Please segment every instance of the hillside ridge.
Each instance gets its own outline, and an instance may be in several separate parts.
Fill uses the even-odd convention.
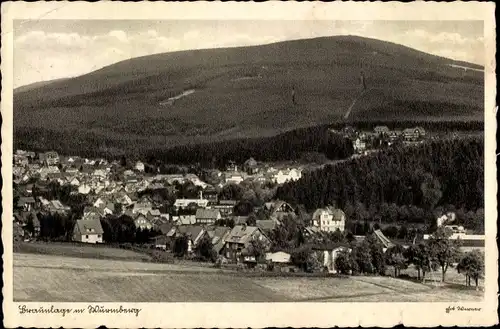
[[[239,138],[268,136],[302,127],[348,120],[483,120],[484,73],[473,70],[466,70],[448,65],[464,63],[426,53],[390,42],[354,36],[337,36],[276,42],[264,45],[191,50],[150,55],[122,61],[81,76],[47,84],[14,95],[14,130],[41,129],[61,133],[78,131],[78,135],[93,136],[108,148],[140,148],[161,146],[167,148],[188,142],[197,143]],[[363,87],[360,81],[361,71],[366,78],[367,92],[359,99]],[[480,67],[470,63],[466,66]],[[79,147],[76,139],[75,148]]]

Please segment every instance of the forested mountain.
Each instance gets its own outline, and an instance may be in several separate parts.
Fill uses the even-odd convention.
[[[483,120],[484,74],[473,70],[466,71],[449,65],[459,62],[428,54],[389,42],[352,36],[337,36],[321,38],[289,41],[260,46],[194,50],[153,55],[123,61],[82,76],[18,89],[14,96],[14,127],[15,139],[24,139],[25,148],[52,147],[63,141],[67,149],[119,154],[171,148],[178,145],[270,136],[299,128],[342,121],[353,101],[360,96],[360,73],[363,69],[368,90],[350,112],[349,119],[364,120]],[[292,102],[292,90],[296,92]],[[173,101],[168,98],[180,96]]]
[[[304,204],[308,210],[334,204],[345,210],[353,219],[361,220],[365,219],[387,221],[403,220],[421,222],[435,218],[435,210],[441,207],[459,209],[464,212],[481,210],[484,206],[484,144],[481,138],[466,138],[450,140],[430,142],[414,147],[386,150],[373,155],[329,166],[304,175],[300,180],[282,185],[277,192],[277,197],[295,204]],[[402,216],[401,207],[406,213]]]

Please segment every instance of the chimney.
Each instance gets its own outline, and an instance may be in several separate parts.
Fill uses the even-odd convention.
[[[246,223],[243,223],[242,226],[242,231],[245,231],[247,227]]]

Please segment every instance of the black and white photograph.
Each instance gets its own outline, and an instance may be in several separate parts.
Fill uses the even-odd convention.
[[[484,19],[381,19],[375,15],[361,19],[262,19],[116,18],[67,19],[55,16],[12,20],[11,122],[6,121],[2,104],[3,126],[11,125],[12,147],[8,154],[2,145],[3,196],[9,188],[10,209],[2,214],[4,244],[12,244],[12,299],[16,313],[58,313],[57,305],[87,302],[86,312],[138,317],[140,312],[126,303],[196,303],[273,303],[295,305],[298,314],[302,304],[339,305],[381,303],[440,303],[443,314],[459,312],[461,305],[484,303],[486,291],[497,291],[496,280],[487,281],[487,229],[496,222],[496,201],[486,201],[485,161],[493,171],[496,163],[486,149],[487,120],[496,120],[485,100],[495,88],[485,82],[495,53],[485,43],[496,31],[488,29]]]

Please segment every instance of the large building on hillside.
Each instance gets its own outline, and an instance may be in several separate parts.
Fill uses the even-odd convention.
[[[329,232],[335,232],[338,228],[342,233],[345,229],[346,216],[344,212],[340,209],[335,208],[331,207],[317,209],[313,214],[312,218],[312,222],[313,226],[319,228],[320,231]]]

